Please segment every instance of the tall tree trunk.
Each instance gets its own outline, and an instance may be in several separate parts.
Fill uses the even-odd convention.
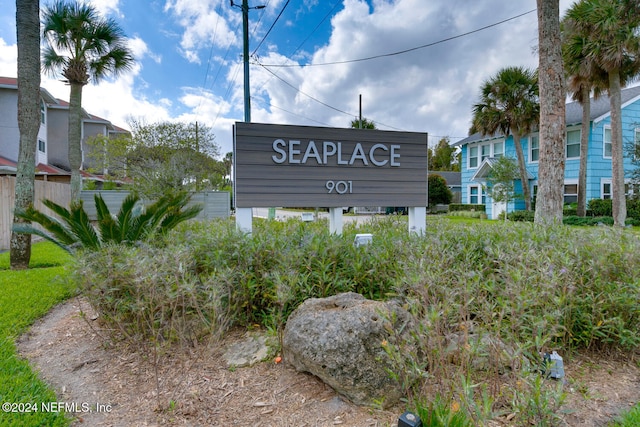
[[[580,152],[579,174],[578,187],[577,215],[581,217],[586,217],[586,208],[587,164],[588,148],[590,133],[590,88],[586,85],[581,86],[582,112],[582,122],[581,129]]]
[[[559,0],[537,0],[539,39],[539,79],[540,101],[540,146],[538,188],[535,215],[535,222],[543,224],[556,223],[562,223],[564,190],[565,152],[565,93],[564,76],[561,47],[559,15]]]
[[[81,146],[82,130],[82,85],[77,83],[71,83],[69,110],[69,128],[68,137],[69,141],[68,154],[71,171],[71,181],[70,186],[72,202],[79,200],[80,193],[82,185],[82,178],[80,174],[80,169],[82,165],[82,150]]]
[[[624,227],[627,213],[624,176],[623,153],[622,134],[621,111],[621,87],[619,70],[609,71],[609,91],[611,115],[611,145],[612,167],[612,207],[613,211],[614,225],[620,227]]]
[[[26,209],[34,204],[35,155],[37,144],[37,137],[40,125],[40,38],[39,15],[39,0],[16,0],[16,20],[18,55],[17,61],[18,107],[18,124],[20,133],[18,162],[16,175],[14,211]],[[10,242],[10,264],[12,269],[23,269],[28,268],[31,254],[31,235],[12,232]],[[25,221],[14,216],[13,223],[21,223]]]
[[[529,184],[528,175],[525,163],[523,150],[521,142],[521,135],[517,132],[513,132],[512,134],[516,151],[517,159],[519,168],[520,178],[522,183],[523,195],[525,203],[525,209],[530,212],[531,209],[531,200]]]

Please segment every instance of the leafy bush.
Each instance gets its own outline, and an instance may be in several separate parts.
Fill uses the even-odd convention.
[[[304,223],[300,220],[280,221],[255,221],[252,235],[239,233],[232,221],[182,223],[159,244],[130,247],[108,247],[79,255],[76,279],[107,322],[141,345],[177,343],[189,344],[221,333],[232,325],[262,325],[280,333],[290,312],[307,298],[327,296],[346,291],[356,291],[372,299],[398,298],[415,317],[419,333],[414,334],[406,369],[428,373],[436,393],[447,398],[431,406],[424,404],[422,410],[432,411],[442,421],[455,417],[463,426],[466,421],[478,425],[492,417],[492,404],[505,405],[518,417],[512,421],[520,425],[544,423],[552,424],[563,394],[549,389],[543,378],[525,367],[540,364],[539,352],[555,348],[569,355],[574,349],[637,349],[640,341],[640,237],[623,229],[610,228],[542,227],[535,224],[512,222],[496,228],[490,221],[459,225],[443,218],[431,217],[425,235],[408,234],[402,218],[391,216],[365,225],[345,224],[343,236],[330,235],[326,222]],[[489,357],[487,372],[473,371],[473,361],[484,353],[475,345],[461,346],[453,355],[447,337],[457,334],[463,337],[473,334],[496,337],[513,349],[508,361],[519,383],[484,391],[474,387],[502,369],[497,362],[503,357]],[[373,233],[372,244],[356,248],[352,242],[357,232]],[[494,384],[514,378],[506,375]]]
[[[436,204],[449,204],[453,198],[453,194],[449,188],[448,188],[446,180],[440,175],[436,174],[428,174],[428,203],[430,207]]]
[[[563,219],[563,224],[568,225],[582,226],[613,225],[614,221],[612,217],[580,217],[574,215],[570,216],[565,216]]]
[[[484,211],[467,211],[463,210],[461,211],[457,211],[449,212],[446,216],[452,217],[456,217],[486,219],[486,215]]]
[[[532,222],[534,221],[535,213],[534,211],[519,210],[508,213],[508,219],[512,221],[525,222]]]
[[[608,216],[611,217],[612,215],[612,199],[591,199],[588,203],[588,209],[593,216],[602,217]]]
[[[144,209],[137,207],[139,197],[132,192],[122,203],[119,214],[112,216],[100,193],[95,195],[95,203],[97,214],[97,229],[91,222],[83,207],[82,201],[72,202],[69,210],[46,198],[42,203],[60,217],[62,221],[43,213],[32,207],[24,211],[16,211],[16,216],[38,224],[47,231],[25,224],[15,225],[14,230],[19,233],[33,234],[44,238],[70,252],[78,248],[97,250],[106,244],[133,244],[167,232],[182,222],[197,216],[202,207],[196,206],[184,209],[190,198],[189,193],[181,193],[166,195]]]
[[[450,212],[459,211],[476,211],[485,212],[485,205],[481,204],[450,204],[449,206],[449,210]]]

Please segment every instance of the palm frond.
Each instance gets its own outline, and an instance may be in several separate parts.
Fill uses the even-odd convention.
[[[56,219],[41,212],[32,207],[25,210],[20,210],[15,212],[15,216],[30,222],[39,224],[45,230],[50,234],[45,235],[43,231],[26,224],[15,224],[14,230],[21,233],[32,234],[47,238],[61,247],[65,248],[77,242],[77,239],[71,231]],[[34,230],[33,234],[30,230]]]

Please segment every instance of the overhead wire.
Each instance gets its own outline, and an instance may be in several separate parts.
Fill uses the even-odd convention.
[[[269,67],[302,67],[323,66],[344,64],[360,62],[399,55],[426,48],[449,41],[476,33],[502,24],[516,19],[536,11],[538,9],[533,9],[528,11],[501,21],[489,25],[464,33],[453,36],[433,42],[415,47],[403,50],[361,58],[348,60],[322,63],[300,64],[284,64],[280,65],[276,64],[262,64],[262,66]]]
[[[338,112],[354,117],[354,115],[346,112],[330,105],[300,90],[285,80],[268,68],[285,68],[298,67],[321,66],[342,64],[360,62],[399,55],[422,49],[476,33],[502,24],[516,19],[534,12],[538,9],[533,9],[528,11],[494,23],[457,35],[419,46],[399,51],[362,58],[357,59],[315,64],[262,64],[257,58],[252,55],[255,64],[262,67],[273,76],[300,93],[328,108],[332,109]],[[403,130],[374,120],[371,121],[389,128],[399,130]],[[339,2],[335,4],[330,13],[333,11]],[[324,21],[328,15],[322,20]]]
[[[257,51],[266,39],[283,13],[290,2],[290,0],[287,0],[285,4],[276,18],[258,45],[250,55],[251,58]]]

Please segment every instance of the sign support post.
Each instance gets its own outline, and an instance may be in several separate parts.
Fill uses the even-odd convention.
[[[240,208],[236,207],[236,228],[241,231],[250,234],[252,233],[252,226],[253,208]]]
[[[409,207],[408,216],[409,214],[408,224],[409,232],[414,232],[418,234],[424,234],[426,231],[426,207]]]
[[[343,226],[343,212],[342,207],[332,207],[329,209],[330,229],[330,233],[340,235],[342,234]]]

